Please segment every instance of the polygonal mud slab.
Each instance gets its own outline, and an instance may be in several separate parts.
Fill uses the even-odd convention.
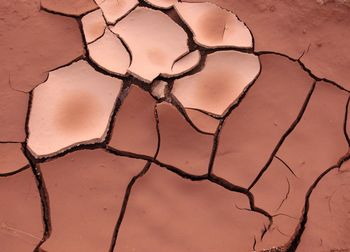
[[[174,4],[178,2],[178,0],[145,0],[145,2],[155,7],[163,9],[168,9],[172,7],[173,7]]]
[[[0,15],[3,21],[0,24],[0,54],[2,59],[1,66],[7,72],[4,76],[10,76],[12,87],[18,90],[27,92],[46,80],[49,71],[67,63],[83,55],[84,50],[78,23],[75,19],[40,11],[40,1],[36,0],[27,1],[17,0],[0,2]]]
[[[155,114],[155,101],[152,96],[136,86],[131,86],[127,96],[116,115],[112,132],[112,136],[110,141],[109,146],[115,149],[140,154],[147,155],[153,157],[156,153],[158,142],[158,138]]]
[[[348,235],[350,231],[350,199],[349,194],[350,186],[349,182],[350,180],[349,165],[347,164],[348,168],[341,172],[336,169],[332,171],[324,177],[313,191],[310,200],[310,208],[308,214],[308,221],[299,245],[296,251],[299,252],[313,251],[313,250],[322,252],[335,251],[346,251],[350,249],[350,242],[348,238]]]
[[[116,100],[121,88],[122,81],[112,77],[101,74],[88,65],[85,61],[81,60],[66,67],[51,72],[48,81],[34,89],[32,107],[29,120],[29,128],[28,147],[35,157],[51,156],[63,151],[75,145],[102,142],[106,135]]]
[[[36,181],[31,169],[30,168],[8,177],[0,177],[0,249],[5,252],[34,251],[34,248],[38,245],[42,238],[43,234],[43,230],[42,213],[39,194],[37,188]]]
[[[168,92],[168,83],[164,81],[155,81],[151,88],[152,88],[151,94],[158,99],[161,99],[165,97]]]
[[[236,102],[241,95],[254,80],[260,71],[260,66],[258,57],[254,55],[235,51],[224,51],[220,52],[215,52],[207,56],[206,62],[204,68],[198,73],[178,79],[174,83],[172,93],[180,102],[185,108],[192,108],[197,109],[218,115],[222,117],[229,107]]]
[[[119,236],[116,243],[115,251],[167,251],[171,252],[186,251],[201,251],[205,252],[214,251],[228,252],[235,251],[253,251],[254,237],[260,237],[262,228],[268,221],[266,217],[257,213],[236,208],[234,204],[249,208],[248,198],[244,195],[226,190],[208,181],[196,181],[186,180],[158,166],[152,166],[149,171],[134,184],[131,192],[123,222],[119,231]]]
[[[308,106],[299,124],[286,140],[276,155],[295,173],[294,177],[286,167],[282,167],[282,163],[275,159],[257,183],[252,189],[257,205],[268,211],[272,214],[285,214],[290,217],[288,221],[284,221],[280,224],[277,220],[274,223],[282,232],[294,225],[295,229],[299,223],[294,222],[301,217],[307,192],[316,179],[326,170],[337,162],[348,151],[348,145],[345,138],[343,130],[345,115],[345,110],[348,94],[340,90],[332,85],[321,82],[317,84]],[[266,234],[262,243],[257,245],[257,248],[267,247],[275,241],[280,234],[271,232]],[[278,209],[274,210],[277,202],[284,201]],[[276,164],[283,169],[276,169]],[[285,242],[289,238],[285,237]]]
[[[138,5],[138,0],[95,0],[96,4],[99,6],[102,11],[105,18],[108,24],[115,24],[118,20],[122,18]]]
[[[104,33],[106,28],[106,24],[101,10],[99,9],[97,10],[92,12],[84,16],[81,20],[85,39],[88,44],[92,42],[101,37]]]
[[[127,50],[120,39],[113,33],[107,28],[101,38],[100,38],[93,42],[88,45],[89,57],[94,62],[100,67],[110,73],[120,75],[124,75],[126,74],[131,61],[130,56]]]
[[[306,111],[299,125],[286,141],[277,154],[281,158],[292,167],[296,175],[310,184],[325,170],[331,166],[337,163],[340,158],[348,152],[348,145],[344,133],[344,125],[346,105],[349,94],[337,88],[331,84],[323,82],[317,82],[314,94]]]
[[[29,95],[25,93],[14,90],[10,87],[11,84],[8,79],[4,78],[5,74],[3,72],[0,82],[0,141],[7,142],[5,141],[16,142],[22,142],[26,139],[25,130],[25,124],[26,116],[28,108]]]
[[[144,167],[145,161],[116,156],[108,153],[103,150],[82,150],[52,161],[40,165],[50,199],[50,208],[52,227],[52,233],[50,237],[41,247],[45,251],[82,251],[87,252],[108,251],[111,241],[115,225],[119,216],[124,198],[125,191],[131,179],[139,173]],[[67,176],[62,176],[62,174],[67,174]]]
[[[207,173],[213,142],[213,136],[209,135],[205,135],[195,130],[186,120],[175,107],[167,103],[164,102],[157,105],[157,111],[159,119],[160,145],[159,153],[157,158],[162,162],[176,167],[188,173],[198,175],[202,175]]]
[[[254,180],[269,159],[281,138],[288,130],[301,112],[307,97],[311,89],[313,80],[305,73],[299,65],[283,57],[274,55],[263,55],[261,59],[262,71],[259,77],[239,105],[231,113],[226,119],[221,134],[217,154],[213,168],[213,172],[217,175],[237,185],[248,187]],[[290,78],[285,78],[287,74]]]
[[[175,8],[178,14],[181,18],[189,27],[192,31],[194,36],[193,38],[196,43],[202,46],[210,48],[230,47],[241,48],[253,48],[253,39],[251,33],[244,23],[237,18],[233,13],[209,2],[197,3],[188,3],[180,2],[175,5]]]
[[[212,133],[213,135],[216,131],[219,125],[219,120],[212,117],[198,110],[192,109],[186,109],[186,113],[194,125],[200,130],[207,133]]]
[[[173,63],[169,72],[162,73],[162,76],[167,77],[176,77],[185,74],[185,73],[190,71],[196,67],[200,62],[201,58],[200,52],[197,49],[196,51],[190,52],[189,53],[182,56]]]
[[[304,54],[301,60],[313,73],[322,78],[324,77],[340,84],[349,90],[350,88],[350,53],[350,29],[347,28],[350,26],[350,9],[348,1],[340,0],[333,1],[325,0],[315,0],[309,1],[297,0],[292,2],[288,1],[276,1],[254,0],[247,1],[235,0],[206,0],[232,11],[239,16],[239,18],[245,22],[252,32],[254,36],[255,46],[255,51],[266,51],[280,53],[287,55],[292,58],[297,59]],[[203,0],[184,0],[187,2],[203,2]]]
[[[292,237],[298,224],[302,213],[302,209],[305,197],[305,190],[299,190],[299,186],[304,188],[304,183],[291,172],[286,165],[276,158],[275,157],[270,165],[262,177],[250,191],[253,193],[255,201],[255,205],[262,208],[273,215],[273,223],[270,229],[267,231],[262,240],[258,241],[256,246],[257,250],[272,248],[272,247],[285,245]],[[284,207],[290,200],[291,202],[293,210],[285,208]],[[296,199],[293,194],[298,195]]]
[[[144,81],[150,83],[160,74],[165,73],[171,73],[171,69],[175,61],[180,57],[189,52],[187,44],[187,35],[183,29],[179,26],[165,14],[159,11],[143,7],[138,7],[127,16],[115,25],[111,30],[124,40],[132,55],[132,62],[129,68],[129,72]]]
[[[85,13],[93,10],[97,8],[97,6],[94,1],[95,0],[41,0],[40,2],[42,7],[47,10],[51,11],[68,15],[72,15],[77,16],[81,15]]]
[[[15,172],[29,165],[28,161],[24,155],[22,151],[22,145],[19,143],[7,143],[3,144],[0,144],[0,175],[2,174],[6,174]]]

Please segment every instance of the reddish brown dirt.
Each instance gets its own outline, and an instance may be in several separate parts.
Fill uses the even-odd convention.
[[[28,104],[28,95],[17,91],[28,92],[47,78],[48,71],[67,63],[76,58],[82,55],[84,51],[77,21],[71,18],[55,15],[40,10],[40,1],[35,0],[25,1],[14,0],[16,1],[1,1],[0,6],[0,38],[1,72],[0,91],[1,96],[0,103],[0,141],[24,141],[25,135],[24,128],[25,116]]]
[[[90,11],[91,11],[98,8],[97,7],[96,3],[92,0],[64,0],[66,1],[58,0],[41,0],[41,4],[42,8],[46,9],[53,12],[66,14],[69,15],[78,16]]]
[[[201,134],[194,129],[190,125],[173,106],[165,103],[162,103],[156,106],[159,118],[159,130],[161,142],[160,143],[160,149],[158,157],[159,160],[167,164],[177,167],[182,167],[182,169],[190,174],[201,175],[207,173],[208,165],[213,143],[213,136]]]
[[[173,9],[161,11],[170,15],[188,34],[190,51],[200,50],[202,60],[193,70],[176,77],[159,77],[155,80],[168,82],[167,92],[157,99],[148,94],[156,83],[146,83],[134,73],[123,76],[113,74],[92,61],[86,48],[81,22],[82,15],[98,8],[93,0],[30,0],[13,0],[0,2],[0,146],[0,252],[68,252],[197,251],[224,251],[325,252],[349,251],[350,201],[349,195],[350,173],[350,118],[349,102],[350,78],[350,4],[347,0],[271,1],[207,0],[235,13],[249,28],[254,39],[254,48],[240,51],[258,56],[262,72],[231,102],[232,93],[216,88],[232,80],[222,71],[207,80],[211,88],[198,91],[205,104],[218,104],[222,98],[228,98],[230,105],[221,116],[184,107],[171,92],[176,79],[196,74],[204,68],[207,56],[217,50],[196,45],[189,29]],[[79,141],[46,158],[33,156],[28,146],[29,124],[33,101],[38,98],[33,91],[36,87],[44,85],[50,71],[64,66],[70,69],[69,63],[82,58],[101,79],[100,88],[105,77],[112,77],[111,86],[116,87],[123,81],[123,87],[113,106],[104,105],[112,92],[107,92],[101,97],[103,111],[111,111],[105,134],[89,141]],[[75,97],[63,94],[67,106],[54,109],[70,112],[75,116],[58,118],[57,127],[66,127],[72,136],[88,127],[83,121],[101,122],[99,113],[95,112],[94,93],[85,96],[83,91]],[[202,27],[204,33],[217,38],[221,33],[225,17],[215,17],[215,13],[209,13]],[[170,52],[157,50],[147,55],[158,62]],[[152,31],[148,43],[157,43],[157,31]],[[128,43],[124,41],[123,48],[132,56]],[[140,63],[138,71],[149,69]],[[47,139],[42,138],[42,146],[49,145]],[[152,8],[141,0],[143,8]],[[187,0],[183,2],[203,2],[198,0]],[[219,50],[237,50],[237,48],[225,48]],[[52,105],[49,98],[46,106]]]
[[[0,112],[0,141],[7,142],[22,142],[26,139],[25,129],[25,125],[26,115],[28,110],[29,94],[14,90],[10,87],[10,82],[5,70],[1,68],[0,91],[0,97],[1,95],[0,104],[1,109]],[[16,113],[13,112],[16,111]]]
[[[72,18],[55,15],[40,10],[40,1],[36,0],[24,1],[17,0],[13,1],[2,1],[0,4],[0,14],[1,18],[0,27],[0,54],[2,58],[2,68],[6,71],[3,78],[10,78],[12,87],[15,89],[27,92],[31,90],[46,79],[48,71],[67,63],[80,56],[84,53],[81,35],[80,35],[77,21]],[[8,85],[8,83],[3,84]]]
[[[20,169],[27,168],[29,165],[28,161],[24,155],[22,151],[22,145],[19,143],[4,143],[0,144],[0,174],[8,174],[13,173],[19,170]]]
[[[302,1],[304,0],[290,1],[258,0],[247,1],[233,0],[207,0],[213,3],[233,11],[242,20],[246,23],[254,35],[256,51],[268,51],[280,53],[287,55],[292,58],[297,59],[302,56],[301,61],[315,74],[321,78],[326,78],[335,81],[350,90],[350,72],[346,69],[350,69],[350,29],[347,28],[350,26],[350,5],[347,0],[343,1],[332,0],[328,1],[318,0]],[[186,2],[202,2],[202,0],[186,0]]]
[[[131,159],[123,157],[117,157],[102,150],[83,150],[64,157],[64,158],[46,163],[41,166],[47,189],[50,193],[51,219],[53,228],[50,240],[41,247],[46,251],[57,251],[61,250],[70,251],[82,251],[91,252],[100,250],[107,251],[109,244],[118,215],[122,205],[126,187],[133,176],[135,176],[143,169],[145,162],[141,160]],[[70,176],[61,176],[62,171]]]
[[[213,171],[217,175],[224,178],[237,185],[248,187],[253,181],[261,169],[266,163],[281,138],[288,130],[298,116],[312,85],[313,80],[305,73],[299,65],[283,57],[275,55],[264,55],[260,57],[262,68],[261,74],[255,83],[241,103],[226,119],[224,125],[221,135]],[[287,74],[289,78],[284,78]]]
[[[133,195],[128,204],[128,210],[124,218],[124,224],[121,228],[115,251],[167,251],[171,252],[182,251],[251,251],[253,236],[259,234],[259,229],[268,221],[264,217],[253,212],[232,208],[233,203],[243,207],[250,207],[247,198],[240,194],[230,192],[207,181],[195,182],[183,179],[157,166],[152,166],[145,176],[136,183],[133,189]],[[232,237],[240,237],[240,242],[236,242]]]
[[[10,177],[0,177],[0,213],[0,229],[1,251],[33,251],[41,239],[43,234],[43,226],[40,205],[40,198],[38,193],[34,176],[30,168]]]
[[[138,87],[134,86],[129,91],[127,96],[115,117],[114,126],[111,139],[109,145],[111,147],[118,150],[141,154],[147,155],[153,157],[156,153],[158,142],[155,113],[155,108],[156,102],[151,95],[147,93]]]

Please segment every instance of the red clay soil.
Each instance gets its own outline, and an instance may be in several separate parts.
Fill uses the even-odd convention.
[[[114,0],[13,0],[0,3],[0,252],[131,252],[135,251],[204,252],[263,252],[350,252],[350,185],[350,109],[350,2],[346,0],[273,1],[269,0],[207,0],[210,4],[195,4],[203,0],[139,0],[139,4]],[[151,20],[164,20],[158,24]]]
[[[233,0],[207,0],[222,7],[233,11],[239,18],[245,22],[253,34],[255,41],[255,52],[262,52],[266,51],[280,53],[288,56],[294,59],[298,59],[317,76],[320,78],[325,78],[333,81],[350,90],[350,72],[347,70],[350,66],[350,28],[350,2],[347,0],[312,0],[308,1],[300,0],[293,1],[253,0],[249,1]],[[186,2],[204,2],[201,0],[186,0]]]

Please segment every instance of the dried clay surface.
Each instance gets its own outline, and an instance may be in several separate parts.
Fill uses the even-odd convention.
[[[130,14],[115,25],[111,30],[123,39],[131,52],[132,61],[128,71],[145,82],[152,82],[156,77],[162,73],[171,73],[172,67],[175,61],[180,57],[189,52],[187,44],[187,35],[183,29],[174,22],[165,14],[160,11],[142,7],[138,7],[130,13]]]
[[[33,95],[32,108],[29,121],[29,128],[28,147],[36,157],[49,156],[62,151],[77,144],[88,143],[102,142],[106,136],[109,123],[114,105],[121,88],[121,80],[101,74],[97,72],[83,60],[82,60],[69,66],[51,72],[47,81],[34,90]]]
[[[87,43],[91,43],[99,38],[104,34],[106,27],[105,19],[104,19],[102,11],[99,9],[96,10],[88,14],[83,16],[81,20],[83,28],[84,34],[85,39]]]
[[[35,178],[30,167],[21,172],[8,177],[0,177],[0,213],[0,230],[1,250],[13,252],[18,251],[33,251],[42,238],[43,236],[44,229],[42,221],[42,216],[39,193],[38,194]]]
[[[138,0],[94,0],[98,6],[99,6],[102,11],[107,23],[110,24],[114,24],[118,20],[122,18],[138,4]]]
[[[44,251],[84,251],[88,252],[101,251],[108,251],[109,244],[123,201],[125,190],[132,177],[137,175],[144,167],[146,162],[141,160],[132,159],[124,157],[117,157],[102,150],[83,150],[70,154],[61,159],[45,163],[41,166],[47,189],[50,193],[51,221],[53,227],[51,237],[42,247]],[[60,176],[61,172],[64,171],[70,174],[69,178]],[[69,225],[69,230],[65,227]]]
[[[293,1],[253,0],[249,1],[233,0],[207,0],[207,1],[232,11],[242,20],[246,23],[254,36],[255,46],[256,51],[265,51],[281,53],[295,59],[300,58],[301,62],[307,66],[314,74],[320,78],[325,78],[333,81],[350,90],[350,72],[347,70],[350,66],[350,29],[348,29],[350,22],[350,6],[348,0],[312,0],[308,1],[300,0]],[[203,2],[203,0],[185,0],[182,2]]]
[[[275,1],[255,0],[248,1],[230,0],[16,0],[0,2],[0,177],[0,252],[134,252],[141,251],[198,252],[350,252],[349,231],[350,221],[350,117],[350,57],[349,49],[350,3],[346,0]]]
[[[114,74],[125,75],[127,71],[130,64],[130,57],[128,52],[119,38],[114,35],[109,29],[107,29],[102,36],[92,43],[88,45],[88,48],[90,59],[98,65],[103,69],[109,72]]]
[[[156,123],[155,110],[156,102],[149,93],[136,86],[131,86],[129,90],[128,94],[116,115],[112,132],[112,136],[110,141],[109,146],[115,149],[140,154],[147,155],[153,157],[156,153],[158,142],[157,127]]]
[[[22,145],[19,143],[2,143],[4,144],[0,144],[0,175],[16,172],[16,171],[24,168],[28,166],[30,164],[29,163],[22,151]]]
[[[136,182],[133,189],[133,194],[128,203],[128,210],[124,218],[124,223],[120,231],[120,236],[117,241],[117,245],[114,251],[151,251],[156,250],[173,252],[178,251],[250,251],[254,235],[259,235],[261,227],[269,221],[259,214],[234,208],[230,205],[237,204],[243,207],[249,207],[248,199],[243,195],[225,190],[207,181],[199,181],[195,182],[183,179],[157,166],[152,166],[146,175]],[[237,243],[232,237],[240,237],[241,242]]]
[[[250,32],[243,22],[239,21],[236,15],[227,10],[220,8],[220,7],[208,2],[203,3],[177,3],[175,6],[176,11],[182,19],[189,27],[192,31],[194,35],[194,41],[202,46],[211,48],[220,47],[252,48],[253,42]]]
[[[163,9],[168,9],[175,5],[174,4],[178,2],[178,0],[145,0],[145,2],[146,2],[152,6]]]
[[[29,102],[29,94],[25,93],[12,89],[10,85],[11,83],[10,79],[5,77],[7,72],[0,69],[0,88],[0,97],[1,95],[0,104],[0,142],[23,142],[26,137],[25,129],[26,115],[28,110]]]
[[[59,0],[41,0],[41,7],[44,9],[57,13],[75,16],[79,16],[86,13],[91,11],[97,8],[97,6],[94,0],[63,0],[65,1]]]
[[[222,51],[207,55],[206,63],[203,69],[199,73],[182,78],[175,81],[172,92],[176,98],[180,101],[185,108],[192,108],[197,109],[218,115],[223,115],[232,103],[236,101],[243,92],[253,81],[258,74],[260,70],[259,60],[258,57],[250,54],[233,51]]]
[[[60,15],[54,15],[44,11],[40,11],[40,0],[23,1],[19,0],[13,1],[1,1],[0,6],[0,14],[1,18],[0,27],[0,53],[2,61],[1,66],[1,71],[5,71],[1,78],[4,79],[10,77],[12,88],[22,91],[27,92],[46,80],[49,71],[62,65],[69,63],[70,61],[83,55],[84,49],[79,30],[79,23],[73,18]]]

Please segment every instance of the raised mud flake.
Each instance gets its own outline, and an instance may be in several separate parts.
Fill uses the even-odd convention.
[[[106,24],[101,10],[99,9],[97,10],[92,12],[84,16],[81,20],[83,28],[85,39],[87,43],[90,43],[101,37],[104,33],[106,28]]]
[[[174,62],[169,72],[166,73],[162,73],[162,76],[169,77],[174,77],[182,75],[190,71],[196,67],[200,62],[201,58],[200,52],[197,49],[196,51],[190,52],[186,55],[182,56]]]
[[[30,168],[8,177],[0,177],[0,245],[1,251],[17,252],[18,251],[34,251],[34,249],[39,243],[42,238],[44,229],[42,221],[42,214],[39,194],[32,170]]]
[[[160,150],[157,159],[162,162],[176,167],[190,174],[199,175],[205,175],[208,171],[209,161],[213,143],[213,136],[201,134],[193,128],[191,126],[175,107],[165,102],[164,102],[157,105],[157,109],[159,120],[160,144]]]
[[[137,86],[132,85],[129,90],[128,94],[116,115],[112,135],[109,146],[115,149],[140,154],[147,155],[153,157],[156,153],[158,142],[158,138],[155,114],[155,107],[156,103],[152,96]]]
[[[121,80],[104,75],[97,72],[83,60],[82,60],[66,67],[51,72],[48,80],[34,90],[33,97],[32,108],[29,120],[29,128],[28,147],[35,157],[51,156],[63,151],[75,145],[86,143],[93,143],[102,142],[106,135],[113,108],[122,85]]]
[[[290,1],[273,1],[275,2],[257,0],[249,1],[232,0],[228,1],[222,0],[207,0],[235,12],[248,26],[254,35],[255,47],[255,51],[268,51],[282,53],[296,59],[304,54],[301,60],[313,73],[322,78],[324,77],[336,82],[349,90],[350,88],[350,53],[350,29],[348,29],[350,22],[349,8],[347,0],[325,1],[312,0],[307,2],[300,0],[294,1],[292,5]],[[203,0],[184,0],[187,2],[203,2]],[[309,17],[319,17],[315,19]]]
[[[6,174],[15,172],[29,165],[28,161],[24,155],[22,151],[22,145],[19,143],[3,143],[5,144],[0,144],[0,175],[2,174]]]
[[[208,181],[194,181],[186,180],[166,170],[154,165],[146,174],[135,183],[129,199],[126,213],[119,234],[114,251],[167,251],[171,252],[186,251],[201,251],[205,252],[214,251],[253,251],[254,236],[258,237],[263,226],[268,222],[267,218],[254,212],[236,209],[235,204],[249,208],[248,198],[244,195],[226,190]]]
[[[178,2],[178,0],[146,0],[144,1],[155,7],[163,9],[167,9],[172,8],[174,4]]]
[[[260,57],[262,67],[262,71],[259,77],[239,105],[231,113],[226,119],[222,129],[213,170],[215,174],[237,185],[248,187],[256,177],[269,159],[281,138],[288,130],[301,112],[304,104],[311,90],[313,81],[302,69],[299,65],[283,57],[274,55],[265,55]]]
[[[23,142],[26,136],[25,131],[25,123],[27,111],[28,109],[29,95],[25,93],[14,90],[10,87],[11,83],[5,78],[6,74],[2,72],[0,80],[0,141],[7,142]]]
[[[128,47],[132,55],[132,62],[129,68],[129,72],[144,81],[150,83],[159,75],[163,73],[171,73],[174,62],[182,56],[188,53],[189,51],[187,44],[187,35],[184,30],[165,14],[159,11],[143,7],[138,7],[130,13],[130,14],[115,25],[111,30],[123,39]]]
[[[165,97],[168,92],[168,83],[164,81],[160,80],[161,81],[155,81],[152,86],[151,88],[152,88],[151,94],[158,99],[160,99],[165,98]]]
[[[128,52],[123,44],[119,38],[107,28],[103,36],[94,42],[88,45],[89,57],[93,61],[100,67],[108,72],[115,74],[121,75],[125,75],[130,64],[130,56]]]
[[[213,135],[216,131],[219,125],[220,121],[200,111],[193,109],[186,109],[186,113],[194,125],[200,130],[207,133],[212,133]]]
[[[245,24],[241,21],[231,12],[209,2],[199,3],[186,3],[183,2],[175,4],[175,8],[177,12],[182,19],[189,27],[192,31],[194,35],[194,39],[196,43],[202,46],[211,48],[224,47],[251,48],[253,47],[253,41],[251,33]]]
[[[52,232],[50,238],[40,247],[45,251],[84,251],[89,252],[104,251],[108,251],[115,224],[121,209],[124,198],[125,191],[130,180],[142,170],[146,162],[145,161],[112,155],[103,150],[81,150],[67,155],[63,157],[40,165],[50,199],[50,208],[52,228]],[[62,176],[62,174],[67,174],[67,176]]]
[[[310,206],[308,214],[308,219],[305,230],[296,252],[311,251],[313,250],[322,252],[335,251],[350,251],[350,242],[348,238],[348,235],[350,231],[350,199],[349,195],[350,185],[350,175],[349,170],[339,171],[336,169],[329,173],[324,177],[313,191],[310,200]],[[344,166],[350,166],[345,163]]]
[[[120,19],[123,17],[134,8],[139,4],[138,0],[94,0],[103,12],[103,14],[108,24],[114,24]]]
[[[278,226],[281,231],[288,229],[292,226],[294,229],[298,227],[299,221],[295,223],[295,219],[299,220],[302,215],[306,194],[310,187],[323,172],[336,163],[347,152],[348,147],[343,130],[345,114],[345,110],[348,94],[330,84],[322,82],[316,84],[315,90],[300,122],[281,147],[277,155],[282,160],[293,170],[295,176],[291,175],[286,168],[282,169],[278,169],[272,164],[252,189],[256,202],[257,206],[267,209],[272,209],[271,200],[265,199],[275,199],[281,202],[285,196],[280,191],[285,192],[287,185],[286,177],[288,179],[290,188],[289,193],[287,198],[278,210],[271,213],[278,214],[285,214],[291,217],[288,222],[284,222],[274,221],[275,226]],[[263,248],[277,239],[278,233],[268,232],[265,236],[261,244],[257,243],[257,248]],[[275,163],[279,161],[275,159]]]
[[[254,80],[260,71],[260,66],[258,57],[254,55],[250,54],[233,51],[223,51],[214,53],[207,55],[206,63],[202,71],[193,75],[188,76],[175,80],[172,92],[185,108],[190,108],[197,109],[215,114],[219,116],[223,116],[229,107],[236,102],[242,94]]]
[[[93,0],[41,0],[40,2],[42,7],[47,10],[63,14],[70,15],[78,16],[90,11],[91,11],[97,8],[97,6]]]

